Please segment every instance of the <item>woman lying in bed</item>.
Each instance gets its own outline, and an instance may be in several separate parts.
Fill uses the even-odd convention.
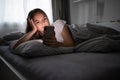
[[[56,46],[61,46],[66,47],[73,46],[74,44],[71,34],[70,34],[67,26],[65,21],[61,20],[57,20],[52,24],[54,27],[55,35],[54,35],[50,37],[43,36],[45,35],[44,32],[44,27],[46,26],[50,26],[50,24],[48,18],[46,14],[43,10],[37,8],[32,10],[31,10],[28,15],[27,22],[26,33],[23,37],[19,39],[13,47],[14,48],[15,48],[20,44],[29,40],[38,39],[42,39],[44,44],[51,46],[58,47]]]

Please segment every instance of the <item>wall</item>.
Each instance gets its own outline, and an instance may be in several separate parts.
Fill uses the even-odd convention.
[[[103,22],[107,22],[113,20],[115,20],[119,19],[120,21],[120,0],[83,0],[75,3],[74,0],[70,0],[71,14],[71,23],[80,24],[90,23]],[[102,3],[101,5],[97,3],[103,1],[104,3],[104,4]]]
[[[83,0],[78,2],[74,2],[74,0],[70,0],[71,4],[70,2],[71,12],[71,23],[80,24],[88,23],[89,22],[93,22],[91,23],[95,22],[96,18],[95,13],[96,15],[96,0]]]
[[[119,19],[120,21],[120,0],[105,0],[104,12],[103,21],[103,22],[107,22],[112,20],[116,20]]]
[[[71,17],[70,15],[71,19],[71,23],[78,23],[78,19],[77,16],[78,18],[78,13],[79,7],[78,9],[78,4],[74,4],[73,1],[74,0],[70,0],[70,13]]]

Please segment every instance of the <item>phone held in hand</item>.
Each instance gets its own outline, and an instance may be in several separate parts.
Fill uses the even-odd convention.
[[[44,36],[47,37],[55,36],[54,27],[55,26],[45,26],[44,29]]]
[[[57,42],[55,36],[54,26],[46,26],[44,27],[44,31],[43,44],[44,44],[48,46],[55,47],[57,47]]]

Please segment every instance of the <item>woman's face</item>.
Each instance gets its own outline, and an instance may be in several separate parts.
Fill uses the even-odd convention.
[[[36,13],[33,18],[33,21],[36,26],[39,32],[40,31],[43,35],[44,31],[44,27],[50,25],[47,17],[40,13]]]

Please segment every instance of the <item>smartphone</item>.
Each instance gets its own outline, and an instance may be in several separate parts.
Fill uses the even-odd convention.
[[[44,29],[44,35],[47,37],[54,36],[55,34],[54,30],[54,26],[45,26]]]

